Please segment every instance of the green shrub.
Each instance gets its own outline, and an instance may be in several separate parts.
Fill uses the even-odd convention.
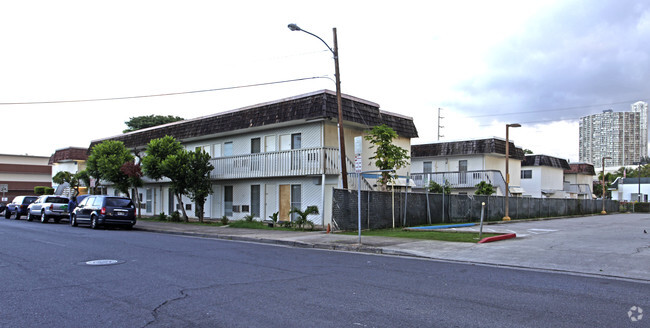
[[[496,191],[492,184],[488,183],[484,181],[482,181],[474,186],[478,189],[475,191],[475,195],[484,195],[489,196],[496,192]]]
[[[252,222],[254,218],[254,216],[249,214],[250,215],[247,215],[244,217],[246,222]]]
[[[179,212],[178,211],[174,211],[171,215],[169,219],[172,222],[179,222],[181,221],[181,217]]]
[[[53,195],[55,190],[54,188],[50,187],[45,187],[44,192],[45,195]]]
[[[46,186],[35,186],[34,189],[34,194],[39,195],[43,195],[45,194],[45,190]]]
[[[224,226],[229,224],[229,220],[227,216],[225,214],[220,220],[221,224],[224,225]]]
[[[274,213],[270,216],[268,217],[272,220],[274,224],[277,223],[278,219],[279,212],[276,212]]]
[[[428,186],[427,187],[428,191],[434,193],[442,194],[443,193],[447,195],[451,194],[451,187],[448,181],[445,180],[445,184],[446,185],[442,186],[434,181],[430,181]]]
[[[168,219],[167,215],[163,212],[161,212],[156,218],[157,220],[162,221],[167,221]]]

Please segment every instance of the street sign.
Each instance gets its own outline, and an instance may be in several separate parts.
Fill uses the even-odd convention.
[[[2,193],[8,192],[8,184],[0,184],[0,192],[4,192]]]
[[[355,155],[355,173],[361,173],[362,171],[362,157],[359,153],[358,155]]]

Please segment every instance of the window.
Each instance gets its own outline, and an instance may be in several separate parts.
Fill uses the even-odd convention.
[[[521,170],[521,179],[532,179],[532,170]]]
[[[232,216],[233,214],[233,187],[231,186],[225,186],[224,189],[224,215],[228,216]]]
[[[290,208],[292,209],[296,208],[301,210],[302,209],[301,198],[301,185],[291,185],[291,203]],[[292,215],[291,220],[294,221],[297,217],[297,213],[292,213]]]
[[[458,163],[459,169],[459,178],[458,180],[460,184],[464,184],[467,183],[467,172],[466,174],[467,168],[467,160],[459,160],[459,165]]]
[[[213,145],[214,151],[214,157],[221,157],[222,155],[222,146],[219,142],[219,144],[215,144]]]
[[[145,206],[146,212],[152,212],[153,208],[152,207],[152,189],[146,189],[146,193],[145,191],[146,197],[146,208]]]
[[[223,156],[233,156],[233,142],[225,142],[223,146]]]
[[[258,138],[252,138],[251,141],[251,154],[260,153],[261,151],[261,140],[258,136]]]
[[[432,172],[432,162],[424,162],[423,165],[423,173],[428,173]]]
[[[192,210],[192,204],[186,204],[185,209],[188,210]]]
[[[251,185],[251,205],[250,212],[252,216],[256,217],[260,217],[260,189],[261,191],[260,185]]]

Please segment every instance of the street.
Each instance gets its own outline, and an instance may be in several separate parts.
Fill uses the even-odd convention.
[[[272,327],[626,327],[649,327],[650,316],[633,323],[628,313],[633,306],[650,311],[650,283],[489,266],[300,248],[169,235],[133,230],[72,228],[65,224],[46,224],[2,219],[0,225],[0,327]],[[94,260],[115,260],[109,261],[86,263]]]

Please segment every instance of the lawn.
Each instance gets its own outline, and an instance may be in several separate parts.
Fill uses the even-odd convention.
[[[407,231],[399,229],[383,229],[379,230],[362,231],[362,236],[373,236],[388,237],[407,238],[429,240],[434,240],[458,242],[464,242],[477,243],[479,235],[478,233],[468,232],[454,232],[432,231]],[[483,233],[482,238],[490,237],[499,235],[501,234]],[[344,232],[341,234],[356,235],[359,233],[357,232]]]

